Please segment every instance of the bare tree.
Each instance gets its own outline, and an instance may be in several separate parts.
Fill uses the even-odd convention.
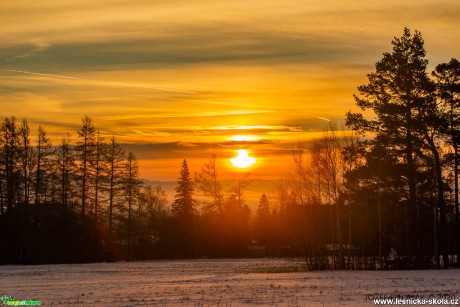
[[[119,195],[119,192],[122,188],[121,184],[122,184],[121,178],[122,176],[125,158],[125,153],[121,146],[116,142],[115,137],[112,137],[108,146],[106,154],[106,161],[108,165],[106,177],[108,182],[108,199],[109,203],[108,214],[108,227],[109,235],[113,234],[112,233],[113,223],[113,216],[115,203],[116,199]]]
[[[21,148],[20,150],[21,160],[22,174],[23,204],[27,207],[29,203],[31,177],[33,165],[33,152],[30,139],[30,128],[28,124],[27,120],[24,119],[19,129],[19,140]]]
[[[57,156],[56,158],[59,170],[60,184],[61,204],[66,208],[69,204],[69,199],[72,193],[72,178],[75,173],[76,169],[76,158],[73,150],[71,144],[70,135],[68,134],[66,138],[63,138],[60,146],[58,147],[56,152]]]
[[[127,158],[125,165],[124,191],[126,200],[128,206],[127,229],[127,234],[128,252],[131,258],[132,255],[131,252],[132,224],[133,208],[135,204],[138,199],[139,193],[140,188],[142,184],[138,177],[138,164],[136,156],[131,152],[129,152]]]
[[[95,171],[94,178],[94,218],[96,230],[97,233],[98,221],[98,215],[99,207],[98,209],[100,198],[100,179],[104,166],[104,162],[103,157],[105,149],[105,145],[103,142],[103,138],[98,130],[95,139],[95,153],[93,163],[93,167]]]
[[[12,209],[16,202],[17,198],[17,185],[19,181],[20,173],[17,166],[20,158],[20,145],[18,135],[19,133],[15,118],[11,117],[12,118],[7,118],[2,122],[0,134],[0,144],[2,148],[3,174],[5,187],[4,192],[6,200],[6,206],[8,211]],[[2,193],[3,195],[3,188]]]
[[[205,214],[208,213],[216,212],[222,213],[222,207],[223,199],[222,188],[220,182],[218,181],[218,177],[216,163],[216,158],[214,154],[213,157],[204,165],[199,173],[195,173],[195,181],[199,190],[201,190],[205,196],[211,199],[211,201],[206,203],[204,210]]]
[[[453,150],[454,192],[455,219],[457,238],[460,237],[460,220],[459,197],[459,157],[460,135],[460,62],[456,59],[451,59],[448,63],[444,63],[437,65],[435,71],[431,72],[435,79],[436,91],[436,95],[444,114],[442,114],[445,119],[443,132],[446,136],[447,142]],[[460,240],[457,239],[457,253],[460,254]]]
[[[45,131],[40,124],[37,137],[36,154],[35,191],[35,205],[40,205],[40,196],[44,191],[44,183],[43,185],[44,177],[44,172],[46,168],[47,160],[52,156],[54,152],[52,149],[52,144],[47,136]]]
[[[150,185],[147,185],[143,190],[141,194],[141,198],[138,215],[140,232],[150,237],[151,242],[154,248],[156,247],[160,239],[160,233],[169,213],[167,206],[166,192],[159,185],[154,188]]]
[[[85,116],[82,120],[82,125],[78,132],[79,140],[77,144],[76,149],[78,155],[80,167],[81,187],[81,214],[84,218],[87,202],[87,197],[89,176],[89,172],[90,162],[92,161],[94,153],[95,132],[95,128],[92,122],[92,120],[89,116]]]

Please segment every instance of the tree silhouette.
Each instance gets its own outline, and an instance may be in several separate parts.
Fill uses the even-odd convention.
[[[440,251],[444,259],[444,266],[448,265],[446,211],[445,192],[441,156],[441,149],[439,145],[443,118],[433,97],[434,86],[427,74],[427,67],[428,61],[425,56],[424,42],[420,33],[416,31],[412,35],[409,29],[405,28],[402,38],[396,38],[392,41],[393,49],[391,53],[384,53],[382,60],[376,63],[376,70],[368,75],[369,83],[358,87],[360,95],[355,95],[356,103],[363,111],[369,109],[373,111],[376,117],[371,120],[365,119],[361,113],[347,113],[347,125],[360,132],[370,132],[375,134],[374,139],[368,143],[371,147],[383,146],[387,154],[393,157],[400,166],[408,189],[407,203],[410,214],[412,239],[415,244],[415,253],[418,267],[421,265],[421,224],[420,220],[421,212],[421,192],[416,190],[423,181],[424,173],[424,168],[431,168],[435,179],[437,192],[437,202],[440,211],[439,240]],[[379,170],[379,183],[381,182]]]
[[[75,162],[76,159],[75,154],[70,143],[71,143],[70,137],[68,134],[67,137],[62,139],[61,145],[57,148],[56,153],[56,161],[58,170],[60,185],[60,193],[61,203],[63,207],[67,207],[69,204],[69,198],[71,197],[73,189],[72,188],[73,183],[73,179],[76,167]],[[36,195],[36,201],[39,201],[38,195]],[[40,173],[40,179],[42,176]]]
[[[15,118],[11,117],[12,118],[5,118],[1,125],[0,144],[2,148],[2,153],[1,158],[3,167],[2,170],[2,198],[1,196],[2,202],[1,207],[3,211],[3,199],[6,198],[6,206],[8,211],[12,209],[17,199],[17,190],[21,172],[18,168],[20,157],[21,156],[20,151],[19,133]]]
[[[47,136],[45,131],[42,126],[39,126],[38,130],[36,150],[36,157],[35,192],[35,204],[37,207],[40,203],[40,197],[43,193],[45,188],[43,183],[44,181],[44,172],[46,171],[47,165],[49,161],[48,160],[53,153],[52,146],[51,142]]]
[[[77,133],[80,139],[76,148],[77,153],[80,161],[81,191],[81,213],[82,217],[85,216],[85,212],[87,201],[88,186],[89,176],[89,170],[90,164],[93,158],[94,152],[95,132],[95,128],[92,122],[92,119],[88,116],[82,117],[82,125],[80,129]]]
[[[110,236],[112,234],[113,222],[113,216],[115,204],[120,195],[119,195],[122,188],[121,176],[123,171],[123,163],[125,159],[125,152],[121,147],[116,141],[114,137],[112,137],[106,153],[106,161],[108,165],[106,177],[108,182],[108,199],[109,203],[108,214],[108,231]]]
[[[23,196],[22,200],[23,204],[27,207],[29,203],[30,189],[31,178],[33,166],[33,153],[30,138],[30,128],[28,124],[27,120],[24,119],[19,129],[19,139],[21,150],[20,148],[22,175],[22,182]]]
[[[169,216],[169,212],[167,204],[166,192],[159,185],[154,188],[150,185],[147,185],[140,195],[140,204],[138,212],[138,228],[139,238],[141,242],[144,242],[147,247],[147,251],[144,253],[140,253],[142,258],[155,256],[158,255],[158,245],[162,237],[165,224],[168,220]]]
[[[245,177],[236,179],[234,186],[224,192],[218,177],[215,156],[204,165],[192,181],[187,160],[182,161],[174,200],[169,207],[165,191],[160,187],[152,188],[139,179],[137,159],[133,153],[126,155],[122,147],[113,137],[108,143],[96,129],[90,117],[84,116],[75,143],[68,135],[54,150],[43,128],[39,126],[36,141],[31,141],[29,125],[25,119],[19,125],[14,117],[5,118],[0,125],[0,263],[21,263],[85,262],[106,260],[209,257],[242,257],[261,255],[260,244],[251,244],[251,238],[268,247],[268,256],[304,256],[307,269],[358,269],[431,267],[450,264],[448,256],[460,252],[459,171],[460,120],[460,63],[455,59],[437,66],[429,79],[422,34],[404,29],[403,36],[394,38],[391,51],[384,54],[354,97],[358,108],[375,113],[373,118],[361,112],[347,114],[347,125],[354,131],[337,133],[334,124],[326,128],[323,136],[298,145],[293,151],[293,166],[288,179],[281,182],[274,198],[262,191],[257,212],[252,215],[244,195],[248,182]],[[193,184],[204,194],[203,210],[197,210]],[[397,250],[398,257],[391,259],[387,256],[390,250]],[[34,216],[29,215],[27,209],[34,202]],[[448,247],[458,243],[455,253]]]
[[[444,134],[446,134],[447,142],[453,149],[453,159],[454,182],[454,196],[455,216],[456,232],[457,238],[460,238],[460,221],[459,198],[459,156],[460,134],[460,62],[456,59],[452,59],[447,63],[443,63],[436,66],[436,69],[432,73],[435,79],[436,87],[436,95],[444,112],[443,116],[445,120]],[[457,240],[457,253],[460,253],[460,240]]]
[[[199,190],[203,192],[205,196],[211,199],[211,201],[206,203],[204,209],[205,213],[222,212],[222,205],[223,201],[222,188],[218,178],[216,163],[216,157],[214,156],[202,167],[201,171],[195,174],[195,181],[197,185]]]
[[[124,177],[124,190],[125,196],[128,207],[127,209],[128,213],[127,220],[127,232],[128,254],[130,259],[132,256],[132,252],[131,247],[133,231],[133,214],[134,206],[137,202],[139,195],[140,188],[142,183],[138,178],[138,164],[136,156],[131,152],[129,152],[125,164]]]
[[[260,198],[259,203],[257,208],[256,219],[256,234],[258,239],[260,243],[265,244],[267,249],[270,250],[270,239],[271,215],[268,198],[264,192]]]
[[[180,176],[178,180],[178,185],[175,190],[176,191],[175,199],[172,205],[172,214],[177,217],[188,219],[193,219],[195,212],[195,200],[193,199],[194,189],[192,180],[190,174],[189,168],[185,159],[184,159],[181,167]]]
[[[94,219],[97,233],[98,219],[98,215],[100,198],[101,182],[101,174],[104,168],[104,161],[102,157],[104,156],[104,152],[106,148],[105,144],[103,142],[103,138],[98,130],[95,139],[95,150],[94,159],[92,162],[92,166],[95,170],[94,179]]]
[[[196,211],[195,208],[196,201],[193,197],[194,191],[193,183],[190,174],[189,168],[186,160],[184,159],[182,163],[178,185],[176,188],[176,192],[175,199],[171,207],[172,219],[172,224],[169,230],[169,240],[171,240],[169,247],[172,253],[179,257],[184,258],[196,257],[197,253],[198,243]]]

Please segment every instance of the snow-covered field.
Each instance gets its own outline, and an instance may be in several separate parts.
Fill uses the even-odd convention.
[[[55,305],[62,306],[246,306],[254,305],[265,306],[327,306],[336,305],[359,306],[374,306],[372,299],[377,296],[388,297],[394,296],[407,297],[413,295],[420,297],[460,298],[460,270],[402,271],[328,271],[306,272],[301,259],[255,259],[229,260],[216,260],[157,261],[60,265],[17,266],[0,266],[0,296],[9,295],[18,300],[40,300],[43,306]]]

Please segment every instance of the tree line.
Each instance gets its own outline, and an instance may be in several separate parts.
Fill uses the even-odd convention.
[[[428,62],[421,32],[415,31],[412,35],[409,29],[405,28],[403,36],[392,41],[393,49],[391,53],[384,53],[383,58],[375,65],[375,72],[368,74],[368,83],[358,87],[359,95],[355,95],[356,104],[363,110],[372,110],[375,117],[367,120],[361,113],[347,113],[347,125],[359,133],[373,134],[372,138],[358,143],[356,154],[351,156],[354,161],[361,161],[359,166],[347,174],[347,182],[351,194],[355,202],[369,202],[370,193],[363,197],[362,189],[377,191],[377,202],[394,208],[389,216],[399,222],[397,227],[393,221],[393,230],[382,224],[381,230],[385,235],[380,234],[381,239],[389,240],[387,233],[393,232],[400,237],[399,242],[395,242],[415,267],[426,267],[433,256],[438,266],[449,267],[450,255],[459,254],[460,224],[458,197],[458,147],[460,99],[460,65],[457,59],[437,65],[430,77],[427,67]]]
[[[424,41],[419,31],[412,32],[405,27],[402,36],[393,38],[391,52],[384,53],[382,59],[375,64],[375,70],[367,75],[367,83],[360,86],[354,99],[361,112],[349,111],[346,115],[347,130],[340,135],[332,124],[322,138],[314,140],[306,149],[301,143],[293,153],[295,163],[293,179],[290,195],[296,205],[303,207],[304,221],[303,232],[305,256],[310,268],[381,268],[390,267],[411,268],[446,267],[457,264],[460,251],[460,221],[458,193],[458,153],[460,125],[460,64],[457,58],[438,65],[429,74]],[[318,205],[328,207],[329,223],[325,216],[319,229],[316,220]]]
[[[305,225],[306,257],[312,267],[350,268],[368,266],[384,268],[397,265],[405,268],[448,267],[452,264],[457,264],[460,250],[460,223],[458,197],[458,151],[460,124],[460,63],[456,59],[440,64],[429,74],[423,39],[419,31],[411,32],[405,27],[402,37],[395,37],[392,43],[392,51],[384,53],[382,59],[375,64],[375,70],[367,75],[367,83],[358,87],[358,93],[354,97],[360,112],[347,112],[346,125],[350,130],[340,137],[332,126],[322,139],[313,141],[309,149],[310,157],[304,160],[300,146],[294,155],[297,189],[293,189],[297,204],[327,204],[330,208],[330,229],[328,239],[318,242],[311,225]],[[329,251],[315,252],[324,247],[326,242],[330,244]],[[361,256],[375,256],[372,260]],[[400,256],[394,259],[397,252]]]
[[[347,112],[345,129],[339,130],[331,124],[322,137],[306,142],[300,142],[292,151],[292,166],[290,172],[279,181],[275,192],[262,194],[257,209],[251,213],[244,194],[249,182],[245,177],[238,179],[232,188],[224,189],[214,156],[192,175],[186,160],[181,164],[174,202],[169,206],[164,189],[146,185],[139,177],[136,157],[131,153],[126,154],[113,137],[107,141],[96,129],[88,116],[83,118],[75,140],[65,137],[59,146],[52,146],[43,128],[39,127],[35,144],[30,139],[27,121],[19,123],[13,118],[6,118],[0,125],[0,263],[21,262],[27,263],[174,258],[274,256],[304,256],[308,269],[430,268],[456,266],[460,248],[460,221],[458,193],[458,151],[460,124],[460,64],[456,59],[437,65],[430,74],[421,32],[405,29],[402,36],[393,38],[391,52],[385,52],[354,97],[360,112]]]
[[[339,133],[334,125],[330,126],[323,136],[306,144],[299,143],[293,151],[293,165],[291,173],[273,196],[262,195],[255,217],[249,228],[250,237],[257,240],[264,255],[286,255],[290,253],[304,255],[309,269],[378,268],[412,268],[447,267],[458,264],[460,249],[460,219],[458,193],[458,152],[460,129],[460,62],[455,59],[438,65],[429,74],[423,38],[418,30],[413,33],[405,27],[402,36],[393,38],[391,52],[384,53],[382,59],[375,64],[375,70],[367,75],[368,82],[358,87],[358,93],[354,97],[360,112],[347,112],[346,117],[347,131]],[[223,202],[223,195],[217,179],[215,163],[211,160],[197,176],[198,187],[210,198],[203,212],[200,227],[209,227],[205,239],[215,236],[222,239],[218,230],[233,209],[241,210],[241,185]],[[233,223],[240,232],[243,224]],[[236,205],[230,206],[232,198]]]
[[[133,152],[126,153],[113,136],[107,141],[96,129],[90,117],[84,116],[76,140],[71,140],[70,136],[65,137],[58,146],[53,146],[43,127],[39,125],[35,145],[31,140],[29,124],[25,119],[19,124],[14,117],[3,119],[0,128],[0,219],[1,261],[31,263],[73,261],[89,261],[108,259],[131,259],[136,254],[133,250],[134,242],[145,240],[158,241],[157,223],[166,210],[166,193],[159,187],[144,186],[138,175],[138,162]]]

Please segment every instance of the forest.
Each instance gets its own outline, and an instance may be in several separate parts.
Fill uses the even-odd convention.
[[[405,28],[402,36],[393,38],[391,52],[386,52],[367,76],[367,83],[358,87],[354,100],[360,111],[346,113],[346,129],[339,129],[332,123],[319,138],[296,144],[287,163],[293,167],[277,184],[276,193],[262,193],[257,210],[250,211],[244,196],[248,181],[242,178],[229,192],[223,188],[214,156],[200,170],[190,171],[186,158],[178,168],[178,180],[173,203],[169,204],[164,190],[159,186],[150,186],[138,176],[138,162],[133,152],[126,153],[116,138],[101,134],[89,116],[84,116],[75,139],[66,136],[59,144],[52,144],[44,128],[40,125],[36,136],[32,136],[27,120],[18,121],[13,117],[6,117],[0,124],[0,264],[77,263],[83,262],[183,258],[266,257],[304,257],[308,270],[329,269],[389,269],[442,268],[457,266],[460,249],[460,223],[458,182],[460,129],[460,62],[455,59],[439,64],[430,73],[422,33]],[[198,200],[197,193],[205,197]]]

